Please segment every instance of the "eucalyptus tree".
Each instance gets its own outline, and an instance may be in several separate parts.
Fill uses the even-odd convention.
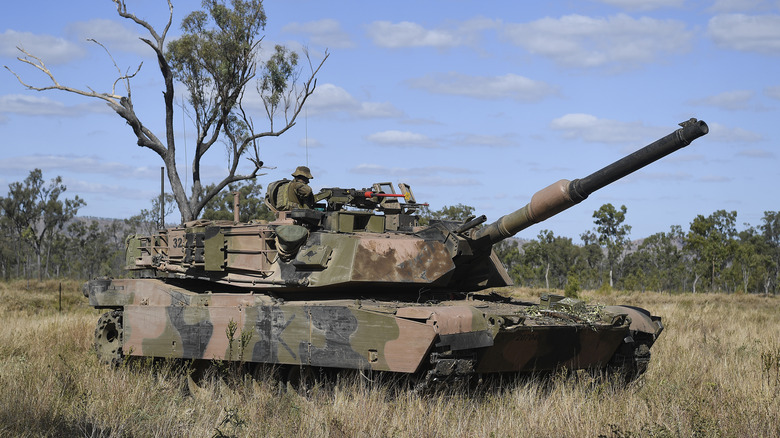
[[[695,294],[697,281],[703,276],[710,278],[710,290],[714,291],[716,281],[722,269],[727,265],[735,250],[735,239],[737,232],[735,227],[737,212],[732,211],[719,210],[706,217],[700,214],[691,222],[689,230],[684,239],[684,247],[692,257],[692,270],[695,276],[693,288]]]
[[[33,169],[24,181],[10,183],[8,196],[0,198],[0,208],[15,233],[17,247],[21,253],[21,245],[25,242],[30,244],[36,256],[38,277],[42,278],[44,270],[48,271],[48,261],[54,235],[62,230],[64,225],[73,218],[81,207],[87,204],[77,196],[72,199],[61,199],[66,189],[60,176],[53,178],[48,185],[44,181],[41,169]],[[43,268],[42,261],[45,257],[47,265]],[[17,258],[17,265],[21,262]]]
[[[684,235],[682,229],[679,225],[672,225],[669,232],[660,232],[645,238],[638,248],[638,252],[648,254],[647,260],[650,264],[643,267],[646,273],[652,274],[653,280],[662,291],[683,290],[686,273],[684,266],[684,254],[682,250],[682,244]]]
[[[763,235],[765,241],[768,247],[769,255],[771,261],[765,281],[765,291],[773,290],[776,291],[780,285],[780,211],[765,211],[762,219],[762,223],[759,227]]]
[[[140,70],[142,62],[135,71],[120,69],[107,48],[97,41],[91,40],[105,49],[117,70],[117,76],[110,91],[96,91],[92,88],[82,89],[60,84],[43,60],[21,48],[22,55],[17,59],[38,69],[52,82],[46,86],[35,86],[27,83],[16,73],[6,66],[27,89],[39,91],[60,90],[104,101],[120,117],[126,121],[136,139],[137,145],[151,150],[162,158],[183,223],[196,219],[208,201],[230,183],[255,178],[263,167],[257,140],[266,137],[277,137],[292,128],[305,103],[316,89],[316,76],[328,56],[326,51],[319,64],[312,63],[306,52],[309,72],[302,81],[298,54],[278,44],[263,63],[258,59],[266,17],[262,0],[218,0],[203,0],[203,10],[191,12],[181,23],[182,36],[166,44],[166,39],[172,24],[173,12],[172,0],[168,0],[169,16],[163,29],[156,29],[147,21],[128,11],[125,0],[112,0],[116,5],[118,15],[143,29],[149,36],[139,38],[153,51],[163,82],[164,132],[156,134],[136,111],[130,82]],[[176,166],[176,142],[174,134],[174,92],[176,81],[184,86],[187,99],[183,109],[194,123],[196,138],[192,169],[192,192],[187,194]],[[201,178],[201,158],[218,143],[227,145],[227,173],[219,182],[206,187]],[[253,89],[259,94],[269,127],[264,130],[256,128],[255,120],[244,103],[244,96]],[[239,161],[250,163],[251,172],[239,173]],[[117,90],[117,84],[122,84],[124,91]]]
[[[228,190],[224,190],[210,200],[205,207],[202,217],[203,219],[220,220],[232,220],[234,217],[233,207],[234,201],[234,197],[233,193],[238,193],[239,197],[239,221],[244,222],[248,222],[251,220],[274,220],[275,215],[263,202],[262,186],[253,180],[250,180],[228,185]]]
[[[595,228],[597,235],[598,241],[607,251],[606,257],[609,276],[609,286],[613,288],[613,273],[616,268],[619,260],[629,241],[628,237],[632,226],[624,224],[627,210],[626,205],[622,205],[618,211],[610,202],[603,205],[593,213]]]
[[[551,284],[555,288],[564,288],[569,278],[569,273],[577,270],[577,262],[581,249],[575,246],[570,238],[555,235],[552,231],[544,229],[539,232],[537,239],[530,242],[523,246],[525,264],[537,271],[539,278],[543,278],[545,288],[550,290]]]
[[[582,267],[579,270],[579,280],[583,287],[588,288],[596,288],[600,283],[602,278],[604,253],[598,241],[598,236],[592,231],[586,231],[580,235],[583,245],[580,251],[580,257],[578,265]]]
[[[733,259],[728,268],[729,280],[734,284],[733,289],[742,291],[746,293],[762,291],[768,293],[768,279],[773,263],[768,242],[764,238],[758,228],[749,227],[739,232],[734,244]]]

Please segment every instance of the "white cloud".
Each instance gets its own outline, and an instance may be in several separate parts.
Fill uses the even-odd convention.
[[[314,93],[309,99],[306,104],[309,112],[315,114],[322,112],[345,111],[353,111],[360,107],[360,103],[343,88],[332,84],[323,84],[317,86]]]
[[[148,45],[139,39],[141,35],[125,25],[121,22],[107,19],[91,19],[93,20],[72,23],[67,30],[76,35],[81,40],[93,39],[105,46],[111,54],[120,51],[137,54],[143,56],[154,56],[154,53]]]
[[[320,148],[324,145],[318,140],[310,137],[308,138],[302,138],[298,141],[298,145],[299,147],[310,148]]]
[[[0,113],[16,114],[36,116],[53,116],[76,117],[89,113],[108,113],[112,111],[103,102],[93,101],[88,103],[68,106],[61,102],[46,97],[42,97],[27,95],[15,94],[0,96]]]
[[[424,89],[433,93],[463,96],[482,99],[496,99],[509,98],[520,101],[529,102],[536,102],[556,93],[556,89],[545,82],[537,81],[521,76],[510,73],[502,76],[491,77],[485,76],[473,76],[452,72],[447,74],[435,74],[406,81],[411,87]]]
[[[108,175],[112,177],[121,178],[148,180],[155,177],[159,178],[159,167],[152,168],[144,166],[138,167],[116,162],[104,161],[99,158],[92,156],[60,155],[49,154],[37,154],[14,157],[0,162],[0,170],[9,171],[22,169],[27,170],[40,167],[43,171],[72,172],[79,174],[99,174]]]
[[[348,48],[356,46],[349,35],[342,29],[340,23],[333,19],[323,19],[304,23],[293,22],[281,28],[283,32],[302,34],[308,34],[312,43],[331,48]]]
[[[427,136],[422,134],[415,133],[408,131],[388,130],[386,131],[378,132],[367,136],[367,140],[380,145],[386,146],[409,147],[407,146],[428,147],[437,147],[437,143]]]
[[[717,123],[708,123],[710,130],[710,132],[707,137],[708,141],[713,141],[727,143],[750,143],[762,141],[764,139],[762,135],[740,128],[729,128]]]
[[[764,90],[764,94],[767,96],[771,98],[780,100],[780,86],[769,86],[771,87],[766,87]]]
[[[771,158],[775,158],[775,154],[772,152],[764,149],[748,149],[740,152],[736,155],[752,158],[764,159]]]
[[[16,47],[22,48],[33,55],[41,59],[48,65],[54,65],[63,64],[76,59],[84,57],[87,51],[84,48],[65,39],[49,35],[34,34],[30,32],[20,32],[8,29],[4,33],[0,34],[0,56],[12,58],[21,57],[25,56]]]
[[[355,115],[362,118],[394,118],[403,116],[403,112],[390,103],[388,102],[361,102],[359,108],[355,111]]]
[[[477,17],[469,20],[450,24],[450,28],[427,29],[419,24],[407,21],[396,23],[385,21],[376,21],[367,26],[367,34],[374,44],[381,47],[390,48],[417,47],[429,47],[444,49],[467,45],[477,45],[481,32],[488,29],[497,29],[501,24],[500,20],[495,20],[482,17]]]
[[[658,128],[648,127],[640,122],[624,122],[615,120],[601,119],[589,114],[576,113],[565,115],[552,121],[550,127],[555,130],[562,131],[566,138],[578,138],[588,142],[611,143],[634,143],[650,137],[655,138],[661,135],[662,130]]]
[[[471,146],[494,147],[507,147],[515,144],[514,138],[514,134],[495,135],[483,134],[458,134],[454,140],[453,143],[460,146]]]
[[[349,170],[351,173],[367,175],[375,175],[384,178],[390,177],[402,179],[416,186],[425,188],[446,186],[444,187],[459,186],[475,186],[482,185],[480,180],[463,176],[476,173],[470,169],[445,166],[407,167],[389,167],[375,164],[363,163]]]
[[[716,0],[709,9],[711,12],[732,12],[754,10],[765,6],[769,6],[767,0]]]
[[[606,0],[597,0],[597,1],[624,9],[629,10],[639,10],[644,11],[665,8],[678,8],[683,6],[685,0]]]
[[[606,18],[595,18],[579,15],[568,15],[557,19],[549,17],[527,23],[507,24],[504,33],[511,42],[523,48],[531,53],[549,57],[557,63],[568,66],[579,67],[597,67],[614,64],[624,67],[633,67],[637,64],[650,62],[662,55],[687,52],[692,39],[692,32],[686,30],[684,22],[673,20],[660,20],[647,17],[635,19],[623,13]]]
[[[83,194],[106,195],[116,198],[126,200],[148,200],[155,195],[154,192],[147,190],[141,190],[121,184],[109,184],[89,182],[72,178],[62,178],[67,187],[69,193],[74,193]],[[159,190],[156,194],[159,198]]]
[[[707,33],[716,45],[724,48],[742,51],[755,52],[767,54],[780,54],[780,15],[765,15],[725,14],[713,17],[708,21]]]
[[[376,21],[371,24],[368,30],[368,34],[375,44],[381,47],[390,48],[413,47],[424,47],[449,48],[458,46],[464,43],[463,39],[453,31],[441,30],[428,30],[418,24],[406,21],[398,23],[392,23],[388,21]]]
[[[754,96],[754,92],[749,90],[734,90],[698,99],[691,100],[690,103],[694,105],[719,107],[718,108],[729,110],[739,110],[748,108],[750,102]]]
[[[352,116],[360,118],[390,118],[403,116],[403,112],[391,104],[386,102],[360,102],[344,89],[332,84],[318,85],[314,93],[305,104],[309,115],[332,114],[340,112],[345,112]]]

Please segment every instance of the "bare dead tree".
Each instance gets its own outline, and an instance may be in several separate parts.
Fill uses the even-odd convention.
[[[53,73],[40,58],[20,47],[18,60],[44,73],[52,83],[47,86],[37,86],[26,83],[18,73],[5,66],[26,89],[37,91],[59,90],[102,100],[130,126],[139,146],[151,149],[163,160],[176,202],[184,222],[196,219],[208,201],[230,183],[255,178],[264,167],[259,153],[258,140],[264,137],[278,137],[293,127],[305,103],[316,89],[316,76],[329,55],[327,51],[319,64],[312,64],[307,51],[309,74],[305,81],[299,82],[301,72],[297,67],[297,54],[277,45],[276,52],[265,64],[256,91],[261,95],[270,129],[256,132],[254,121],[243,105],[244,92],[257,73],[257,54],[262,38],[256,35],[264,27],[265,17],[261,0],[234,0],[235,11],[228,9],[221,0],[211,0],[203,4],[211,11],[232,13],[233,21],[226,24],[218,21],[217,26],[229,26],[215,31],[213,35],[203,28],[209,24],[206,12],[196,11],[189,15],[182,24],[185,36],[170,43],[166,52],[166,36],[172,24],[173,10],[172,0],[168,0],[169,17],[162,31],[158,32],[145,20],[128,11],[124,0],[112,0],[116,5],[118,15],[145,29],[150,36],[139,38],[154,51],[164,84],[165,128],[164,138],[160,138],[145,125],[134,109],[131,82],[143,66],[143,62],[134,70],[122,71],[108,49],[97,40],[89,39],[104,49],[117,71],[117,76],[109,92],[99,92],[90,88],[84,90],[60,84]],[[196,125],[196,142],[192,168],[192,191],[187,195],[176,167],[176,145],[174,133],[174,82],[178,79],[187,85],[190,117]],[[227,175],[219,182],[207,188],[201,182],[201,159],[217,141],[225,142],[229,151]],[[199,52],[193,48],[217,44],[213,41],[201,40],[191,48],[182,43],[187,36],[218,35],[220,31],[235,33],[237,39],[231,47],[237,47],[234,58],[224,59],[226,49],[217,45],[207,52]],[[238,174],[238,166],[242,157],[253,164],[249,174]],[[282,126],[277,129],[273,123],[279,117],[283,118]],[[124,95],[116,91],[119,84],[124,85]]]

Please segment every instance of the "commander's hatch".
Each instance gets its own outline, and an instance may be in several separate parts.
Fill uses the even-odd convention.
[[[388,214],[414,214],[421,206],[426,206],[429,204],[418,204],[415,199],[410,186],[405,183],[398,183],[401,194],[397,194],[391,182],[381,182],[372,185],[372,189],[380,198],[378,208]],[[401,197],[405,202],[400,202]]]
[[[401,213],[402,209],[401,204],[395,191],[391,182],[383,182],[379,183],[374,183],[372,186],[373,192],[380,193],[385,196],[380,196],[379,209],[384,211],[387,214],[396,214]]]

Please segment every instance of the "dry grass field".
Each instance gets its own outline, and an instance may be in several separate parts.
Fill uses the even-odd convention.
[[[231,374],[222,369],[212,370],[191,389],[186,372],[177,362],[134,362],[113,370],[99,364],[91,348],[94,326],[100,312],[89,308],[76,282],[63,283],[63,312],[58,312],[58,282],[31,283],[0,283],[0,436],[44,436],[135,437],[170,436],[217,437],[236,436],[371,437],[494,437],[518,436],[551,437],[682,437],[702,436],[747,437],[780,436],[780,298],[742,295],[674,295],[643,293],[582,294],[589,302],[634,304],[663,316],[666,330],[654,347],[649,371],[639,380],[627,386],[605,379],[594,379],[585,373],[518,379],[500,389],[448,391],[418,396],[404,386],[366,382],[361,377],[349,376],[325,386],[316,386],[307,396],[288,389],[270,377]],[[541,291],[517,290],[522,296],[538,295]]]

